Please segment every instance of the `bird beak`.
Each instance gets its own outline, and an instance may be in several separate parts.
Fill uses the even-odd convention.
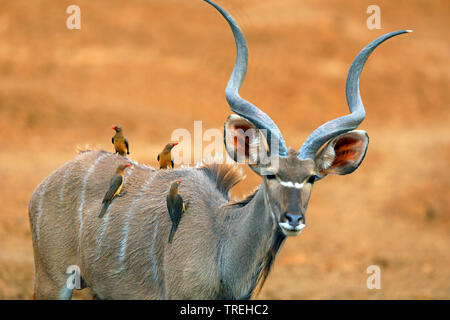
[[[182,181],[182,179],[179,179],[179,181],[177,181],[177,184],[180,184]]]
[[[179,144],[178,142],[174,143],[173,142],[173,146],[175,146]]]
[[[115,130],[118,128],[116,126],[112,126],[112,129]]]
[[[131,167],[131,164],[126,164],[125,167]]]

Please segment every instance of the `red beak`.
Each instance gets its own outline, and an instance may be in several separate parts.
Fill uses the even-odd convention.
[[[115,130],[118,128],[116,126],[112,126],[112,129]]]
[[[179,144],[178,142],[174,143],[173,142],[173,146],[175,146]]]
[[[182,179],[178,179],[180,180],[176,183],[180,184],[182,181]]]
[[[131,167],[131,164],[126,164],[125,167]]]

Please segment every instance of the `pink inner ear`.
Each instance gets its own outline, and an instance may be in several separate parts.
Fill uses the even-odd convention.
[[[360,139],[356,139],[349,137],[345,137],[338,140],[334,147],[335,152],[335,156],[334,160],[332,164],[328,170],[338,167],[344,166],[350,162],[357,162],[361,155],[361,150],[363,146],[364,141]]]
[[[244,135],[242,135],[242,131],[245,135],[246,130],[250,129],[252,128],[244,123],[240,125],[237,124],[233,125],[233,130],[237,133],[235,137],[233,143],[238,152],[242,154],[245,152],[245,156],[249,158],[249,148],[250,150],[249,143],[249,137]]]

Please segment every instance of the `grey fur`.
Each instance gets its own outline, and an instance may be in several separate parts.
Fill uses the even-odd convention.
[[[82,153],[49,176],[46,183],[37,187],[30,200],[30,218],[33,235],[36,230],[37,206],[41,193],[43,198],[39,241],[33,236],[36,268],[36,281],[35,294],[37,298],[59,298],[67,279],[65,272],[69,265],[79,265],[83,280],[95,296],[104,299],[231,299],[251,296],[266,256],[270,250],[274,234],[278,227],[267,207],[264,198],[266,188],[264,184],[250,202],[244,206],[227,206],[229,202],[223,188],[212,178],[213,174],[204,168],[177,169],[157,171],[137,164],[124,185],[125,195],[116,199],[105,217],[109,222],[101,243],[97,243],[97,237],[102,231],[102,220],[97,217],[105,189],[108,188],[110,176],[118,165],[126,161],[124,157],[101,151],[91,151]],[[180,178],[184,179],[179,190],[189,205],[171,245],[166,244],[171,224],[166,206],[165,196],[171,182]],[[85,198],[82,214],[83,222],[81,233],[82,241],[78,238],[78,212],[81,189],[87,174]],[[127,250],[121,249],[122,230],[126,222],[130,230],[127,241]],[[126,221],[126,211],[133,205],[133,219]],[[60,189],[64,184],[64,203],[59,203]],[[87,171],[98,158],[102,158],[95,170]],[[140,187],[152,178],[146,189]],[[68,180],[63,182],[64,173]]]

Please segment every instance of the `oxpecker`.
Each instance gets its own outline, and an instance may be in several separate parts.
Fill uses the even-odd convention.
[[[168,143],[164,148],[158,155],[157,159],[159,163],[160,167],[160,169],[172,168],[174,167],[174,163],[172,159],[171,151],[173,147],[177,145],[179,143]]]
[[[106,193],[102,202],[103,205],[101,211],[98,218],[102,218],[106,212],[106,211],[108,207],[111,203],[114,198],[119,195],[122,189],[124,180],[124,172],[125,168],[132,166],[129,164],[123,164],[118,166],[114,175],[111,179],[108,191]]]
[[[117,153],[123,156],[127,155],[125,154],[130,154],[129,149],[129,145],[127,140],[124,136],[123,134],[123,130],[121,126],[116,125],[112,127],[116,132],[116,133],[112,138],[112,142],[115,148],[115,153]]]
[[[183,179],[179,179],[179,180],[172,183],[169,192],[167,196],[167,206],[170,217],[172,224],[171,230],[169,236],[168,242],[171,243],[179,224],[183,214],[186,210],[186,207],[181,196],[178,193],[178,187],[182,180]]]

